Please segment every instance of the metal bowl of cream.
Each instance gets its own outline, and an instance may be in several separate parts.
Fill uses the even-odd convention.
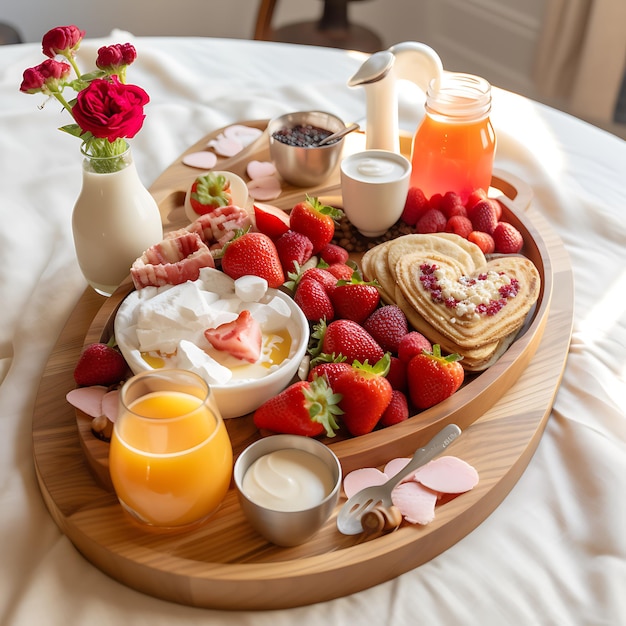
[[[296,435],[272,435],[259,440],[247,447],[240,455],[235,463],[233,476],[242,509],[251,526],[262,536],[270,542],[280,546],[295,546],[303,543],[313,536],[326,522],[334,510],[340,493],[342,478],[342,470],[339,460],[329,447],[315,439]]]

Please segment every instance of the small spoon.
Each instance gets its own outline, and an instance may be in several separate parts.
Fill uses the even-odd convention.
[[[358,123],[352,123],[352,124],[336,132],[321,140],[316,146],[322,146],[332,142],[341,138],[350,133],[359,129],[360,127]]]
[[[423,447],[418,449],[405,467],[384,484],[365,488],[354,495],[341,507],[337,519],[337,528],[343,535],[354,535],[363,532],[362,517],[365,513],[373,509],[378,505],[388,507],[392,505],[391,492],[401,480],[438,455],[453,441],[461,434],[461,430],[456,424],[449,424],[438,433]]]

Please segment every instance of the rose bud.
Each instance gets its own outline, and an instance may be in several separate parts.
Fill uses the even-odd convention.
[[[58,54],[73,55],[74,51],[78,49],[80,43],[85,35],[85,31],[82,31],[74,25],[56,27],[47,32],[42,39],[42,48],[43,54],[51,58]]]

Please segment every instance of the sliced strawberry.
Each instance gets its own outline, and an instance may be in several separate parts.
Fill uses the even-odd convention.
[[[232,195],[230,191],[230,181],[222,174],[218,174],[211,172],[203,176],[196,178],[191,188],[190,201],[193,211],[199,215],[207,214],[217,207],[230,205],[232,202]]]
[[[277,240],[278,238],[289,230],[289,215],[280,209],[266,205],[255,204],[254,208],[255,224],[258,231],[267,235],[273,240]]]
[[[249,311],[244,309],[235,320],[222,324],[215,328],[205,329],[204,336],[215,349],[226,352],[235,358],[254,363],[259,359],[261,353],[262,339],[262,332],[259,322],[255,320]]]
[[[324,434],[329,437],[335,436],[335,432],[339,427],[336,421],[336,416],[342,412],[338,405],[340,398],[328,385],[324,377],[319,377],[312,381],[301,381],[294,383],[277,395],[268,400],[255,411],[253,418],[254,423],[257,428],[271,431],[277,433],[314,437]]]

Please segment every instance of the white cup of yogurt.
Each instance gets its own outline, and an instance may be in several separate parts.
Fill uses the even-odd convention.
[[[377,237],[383,235],[400,217],[403,211],[409,188],[411,169],[411,162],[400,154],[383,150],[367,150],[350,155],[341,161],[341,186],[343,201],[343,209],[348,219],[360,233],[368,237]]]

